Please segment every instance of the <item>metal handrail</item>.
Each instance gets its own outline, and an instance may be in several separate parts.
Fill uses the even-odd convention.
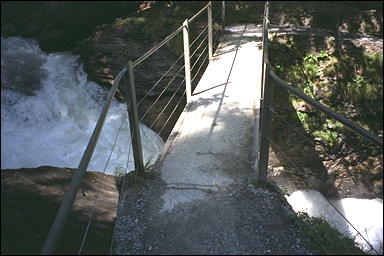
[[[185,25],[182,25],[172,33],[159,43],[133,62],[133,68],[135,67],[151,55],[177,35],[177,34],[183,30],[184,26]]]
[[[106,101],[85,151],[82,157],[79,165],[72,179],[67,192],[60,207],[48,234],[41,251],[41,255],[51,255],[56,245],[68,218],[78,191],[80,187],[99,138],[114,95],[115,95],[116,91],[123,76],[129,73],[131,87],[127,89],[127,94],[129,91],[134,94],[133,68],[146,59],[182,31],[185,31],[185,28],[206,9],[211,7],[211,2],[207,3],[201,10],[188,20],[181,26],[155,46],[141,56],[133,62],[130,62],[121,69],[114,80]],[[141,138],[138,129],[136,129],[135,137]],[[137,120],[137,109],[135,109],[134,114]],[[141,147],[140,145],[138,152],[133,153],[140,154]],[[131,103],[136,104],[136,98]],[[208,12],[208,20],[210,15]]]
[[[259,157],[259,163],[257,171],[257,175],[259,179],[264,180],[266,179],[266,174],[268,167],[268,152],[269,142],[267,138],[271,116],[269,106],[269,98],[272,97],[272,92],[273,86],[269,86],[269,77],[280,86],[286,89],[300,98],[304,100],[324,113],[340,122],[355,132],[382,148],[383,148],[383,139],[378,136],[371,133],[362,127],[344,117],[336,112],[332,110],[290,85],[275,74],[273,66],[269,64],[268,55],[268,43],[269,13],[269,4],[267,0],[265,5],[263,21],[263,28],[262,33],[263,45],[262,68],[262,80],[260,106],[260,120],[261,120],[259,128],[260,134],[260,143],[258,151]]]
[[[114,80],[113,85],[109,92],[106,102],[103,108],[93,132],[86,149],[82,157],[79,165],[73,177],[69,186],[68,191],[64,198],[53,223],[48,234],[45,242],[42,248],[41,254],[46,255],[52,254],[52,251],[55,246],[60,235],[68,218],[77,193],[80,187],[86,171],[101,133],[104,123],[114,95],[122,77],[126,74],[128,70],[127,68],[123,68],[118,74]]]
[[[205,6],[198,12],[192,17],[189,19],[188,20],[189,24],[190,23],[195,19],[206,9],[210,6],[210,3],[209,3]]]
[[[172,39],[181,32],[186,25],[183,24],[183,25],[179,27],[172,33],[155,46],[149,50],[140,57],[134,61],[133,62],[133,68],[135,67],[147,58]],[[189,19],[187,19],[187,22],[190,23],[195,19],[206,9],[210,6],[210,3],[209,3],[205,6],[197,13],[195,15]]]
[[[269,72],[270,77],[280,86],[286,89],[295,95],[304,100],[324,113],[340,122],[352,130],[379,146],[383,148],[383,139],[371,133],[365,129],[332,110],[310,97],[291,85],[286,82],[279,77],[271,70]]]

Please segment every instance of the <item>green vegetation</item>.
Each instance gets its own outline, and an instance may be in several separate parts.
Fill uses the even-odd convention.
[[[292,220],[299,229],[302,234],[309,239],[310,245],[313,250],[318,252],[321,255],[327,254],[328,255],[368,255],[363,251],[362,251],[354,241],[354,240],[341,234],[337,229],[328,224],[323,218],[311,217],[305,212],[300,212],[295,215],[290,216]]]
[[[322,218],[314,217],[310,217],[306,212],[299,212],[288,217],[298,229],[304,237],[309,238],[309,244],[312,250],[319,253],[321,255],[327,254],[328,255],[366,255],[366,253],[360,249],[354,240],[342,234],[335,228]],[[274,191],[277,191],[283,195],[289,195],[287,188],[283,187],[281,188],[271,181],[259,181],[255,179],[250,182],[251,184],[258,188],[262,188]]]
[[[367,54],[359,48],[352,47],[348,50],[339,50],[346,47],[338,45],[339,49],[335,48],[336,43],[332,41],[328,42],[328,46],[318,47],[323,49],[316,51],[309,51],[310,47],[306,44],[308,39],[297,36],[289,36],[281,38],[274,36],[270,44],[270,61],[276,68],[278,75],[311,97],[358,124],[374,134],[382,134],[383,120],[383,54]],[[363,143],[364,139],[354,134],[338,122],[308,105],[306,110],[299,110],[296,117],[308,133],[315,137],[319,137],[327,146],[332,147],[336,145],[339,134],[345,134],[356,145]],[[308,104],[291,94],[290,99],[295,107]]]
[[[129,14],[129,17],[123,17],[116,20],[114,26],[130,32],[129,37],[153,43],[155,45],[180,27],[187,18],[190,18],[207,4],[204,2],[165,2],[156,2],[150,3],[149,2],[150,8],[144,10],[139,12]],[[190,43],[195,39],[207,22],[207,11],[198,16],[193,22],[189,24],[190,39]],[[183,52],[183,33],[181,32],[165,45],[175,57],[179,57]],[[218,18],[220,13],[219,12],[221,7],[221,3],[213,3],[212,12],[213,18]],[[223,29],[217,24],[220,20],[215,19],[213,26],[213,32]],[[204,38],[203,35],[200,40]],[[200,41],[196,44],[198,45]]]
[[[144,168],[144,172],[139,172],[135,170],[134,170],[127,172],[126,171],[124,166],[119,166],[115,169],[114,173],[116,185],[120,191],[123,185],[127,187],[136,187],[144,185],[147,183],[148,178],[152,177],[153,175],[152,169],[153,167],[152,159],[148,158],[145,162]]]

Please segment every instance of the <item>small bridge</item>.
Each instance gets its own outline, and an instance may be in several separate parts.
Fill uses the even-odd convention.
[[[126,90],[136,175],[146,173],[141,146],[139,121],[134,78],[134,68],[181,32],[184,35],[184,64],[186,105],[178,119],[154,167],[154,175],[148,182],[147,186],[122,188],[118,209],[111,253],[126,254],[263,254],[267,253],[288,254],[310,254],[300,235],[288,220],[289,210],[280,203],[280,194],[256,188],[250,185],[251,180],[267,181],[267,175],[272,86],[270,81],[296,95],[376,144],[382,148],[382,140],[312,99],[277,77],[268,61],[268,2],[265,6],[263,24],[247,24],[235,26],[225,26],[225,5],[223,1],[219,14],[222,36],[216,50],[213,41],[212,3],[209,3],[173,33],[137,60],[129,62],[116,77],[105,106],[76,173],[42,250],[42,254],[51,254],[63,228],[95,147],[112,99],[122,77],[128,74],[130,81]],[[209,64],[196,86],[192,86],[191,57],[197,50],[190,54],[189,26],[194,20],[207,11],[207,24],[194,42],[206,31],[207,53]],[[204,56],[202,51],[198,57]]]

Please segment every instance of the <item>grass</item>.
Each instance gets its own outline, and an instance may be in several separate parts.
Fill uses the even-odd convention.
[[[153,166],[151,158],[148,158],[145,163],[144,168],[144,172],[140,172],[136,170],[134,170],[127,172],[126,171],[124,166],[120,166],[116,167],[114,173],[116,185],[119,190],[121,190],[123,186],[134,187],[136,188],[140,186],[146,185],[149,178],[150,178],[154,175],[152,170]]]
[[[297,36],[287,36],[280,38],[274,35],[270,45],[270,61],[276,68],[278,75],[288,82],[297,87],[306,94],[361,126],[374,134],[380,134],[383,130],[383,54],[364,53],[361,48],[352,48],[330,53],[336,42],[331,42],[326,50],[310,51],[304,49],[309,49],[304,39]],[[307,133],[319,138],[330,148],[336,145],[339,134],[345,134],[350,137],[349,141],[361,141],[356,135],[350,132],[339,123],[316,110],[312,112],[297,112],[295,119],[300,121]],[[293,105],[305,101],[291,94],[290,99]]]
[[[326,221],[322,218],[314,217],[310,217],[307,213],[303,212],[298,212],[297,215],[292,215],[291,219],[298,228],[303,235],[309,239],[311,249],[318,252],[321,255],[368,255],[361,249],[360,249],[354,240],[341,234],[337,229],[333,227]]]
[[[336,255],[368,255],[360,249],[354,240],[342,234],[335,228],[322,218],[316,217],[311,217],[305,212],[299,212],[289,216],[289,218],[303,236],[309,239],[309,243],[310,249],[321,255],[327,254]],[[260,181],[255,179],[250,182],[257,188],[262,188],[274,191],[278,191],[282,196],[289,195],[288,190],[284,187],[281,188],[271,181]]]

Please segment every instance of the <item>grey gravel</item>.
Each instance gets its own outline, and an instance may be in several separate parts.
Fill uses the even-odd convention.
[[[206,197],[202,200],[195,200],[185,203],[180,203],[171,210],[167,211],[161,211],[164,202],[161,196],[168,186],[157,176],[145,186],[137,189],[128,189],[124,194],[124,199],[120,205],[119,214],[116,225],[114,248],[114,253],[119,254],[237,254],[316,254],[308,248],[308,239],[302,236],[289,218],[294,212],[283,196],[278,192],[254,187],[253,185],[234,185],[218,191],[203,191]]]

